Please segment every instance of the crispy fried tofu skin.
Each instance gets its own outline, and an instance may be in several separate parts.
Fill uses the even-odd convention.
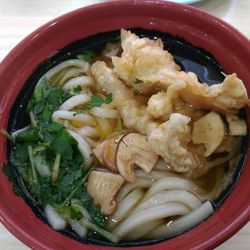
[[[241,80],[237,78],[236,74],[228,75],[222,83],[210,86],[205,83],[199,83],[197,77],[194,73],[181,71],[178,65],[174,61],[173,56],[166,50],[164,50],[162,41],[160,39],[156,40],[151,40],[147,38],[140,38],[134,34],[125,30],[121,30],[121,43],[123,51],[121,57],[112,57],[115,72],[127,85],[132,87],[140,93],[151,93],[159,89],[165,90],[167,93],[159,92],[151,97],[148,104],[148,109],[149,114],[156,118],[163,118],[165,121],[173,111],[174,102],[176,98],[181,98],[185,101],[197,107],[213,110],[222,111],[233,109],[239,109],[249,104],[246,90]],[[139,80],[140,84],[136,84]]]
[[[191,130],[189,124],[191,120],[189,117],[176,113],[172,113],[169,120],[153,130],[148,139],[148,141],[154,151],[163,158],[165,162],[167,162],[174,171],[181,173],[186,173],[193,169],[200,167],[202,164],[198,157],[189,151],[187,144],[191,139]]]
[[[113,213],[115,209],[117,204],[116,205],[115,197],[117,193],[122,186],[125,180],[122,176],[110,172],[106,172],[101,170],[94,170],[90,173],[87,186],[87,190],[90,195],[93,199],[95,204],[96,204],[100,205],[102,213],[106,215],[109,215]]]
[[[175,62],[173,56],[165,50],[161,40],[151,40],[147,38],[140,38],[129,31],[121,30],[121,44],[123,51],[121,56],[113,56],[112,61],[114,68],[109,68],[105,62],[97,61],[91,67],[91,72],[99,89],[113,95],[112,106],[118,110],[124,122],[125,127],[136,131],[147,136],[149,144],[154,152],[163,158],[166,163],[175,171],[191,178],[196,178],[204,174],[211,168],[230,160],[235,150],[227,150],[232,136],[245,135],[247,130],[245,122],[236,116],[238,110],[250,104],[244,84],[235,74],[227,75],[222,83],[210,86],[205,83],[200,83],[195,73],[181,71],[179,66]],[[217,152],[228,154],[222,157],[213,157]],[[137,99],[139,95],[143,95],[144,101],[142,102]],[[124,178],[131,181],[132,178]]]
[[[136,99],[132,90],[127,87],[122,81],[118,79],[116,75],[112,69],[107,67],[106,63],[98,61],[93,64],[91,68],[91,72],[95,79],[98,87],[108,93],[112,93],[113,97],[113,106],[117,108],[120,114],[123,119],[126,128],[133,129],[143,134],[149,134],[153,129],[159,125],[159,123],[154,121],[153,120],[151,115],[149,115],[146,109],[147,107],[140,104]]]
[[[168,51],[164,50],[162,41],[159,39],[155,40],[151,40],[147,38],[140,38],[134,34],[129,31],[121,30],[121,44],[123,51],[121,57],[112,57],[112,61],[115,69],[115,73],[119,76],[120,79],[124,80],[127,85],[131,86],[137,90],[137,91],[150,92],[156,87],[156,83],[160,87],[171,84],[176,77],[176,73],[180,71],[180,67],[174,62],[173,57]],[[135,84],[138,80],[142,81],[145,84]]]
[[[237,110],[244,107],[249,104],[249,100],[247,94],[247,92],[243,83],[239,78],[237,78],[236,74],[231,74],[233,75],[228,75],[222,83],[209,86],[207,84],[203,84],[199,83],[197,77],[188,77],[182,81],[178,80],[174,83],[164,92],[159,92],[151,97],[148,102],[147,110],[153,117],[158,118],[168,119],[170,114],[172,113],[175,102],[179,99],[194,106],[194,107],[199,108],[210,110],[216,110],[223,114],[227,111]]]

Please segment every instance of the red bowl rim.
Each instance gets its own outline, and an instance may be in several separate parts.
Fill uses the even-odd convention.
[[[98,9],[101,10],[112,8],[126,8],[128,5],[136,7],[149,6],[154,7],[157,3],[160,8],[167,8],[182,12],[191,13],[197,18],[201,20],[205,19],[211,26],[218,25],[219,29],[231,33],[231,38],[240,43],[243,51],[248,51],[247,58],[248,60],[250,53],[249,48],[250,43],[249,40],[234,28],[223,21],[207,13],[190,6],[185,6],[173,3],[162,1],[156,1],[147,0],[143,1],[112,1],[81,8],[61,16],[45,24],[33,32],[19,43],[6,57],[1,63],[0,78],[17,57],[32,44],[36,37],[43,33],[46,33],[50,27],[55,26],[59,23],[62,23],[75,15],[88,15],[88,13]],[[219,210],[213,215],[208,220],[220,223],[220,219],[222,219],[221,223],[225,226],[224,230],[218,229],[208,233],[209,237],[203,234],[205,232],[199,229],[203,226],[198,226],[199,230],[194,229],[190,231],[204,232],[199,237],[199,241],[196,237],[196,242],[188,242],[189,237],[189,233],[177,237],[174,241],[178,241],[178,238],[185,241],[185,245],[181,244],[183,246],[198,249],[213,248],[223,242],[235,233],[249,221],[250,217],[250,185],[246,184],[247,191],[244,193],[248,194],[242,202],[240,207],[238,207],[237,214],[233,214],[230,221],[226,220],[222,215],[224,207],[224,203]],[[37,239],[31,235],[20,225],[16,224],[6,211],[3,201],[0,202],[0,220],[9,231],[11,232],[24,243],[33,248],[46,249],[52,249],[48,242]],[[174,249],[175,244],[172,239],[152,245],[135,248],[138,249],[154,249],[156,246],[163,250],[169,240],[169,247]],[[240,190],[238,182],[231,195],[227,199],[237,195],[236,191]],[[249,175],[245,167],[241,176],[240,175],[240,180]],[[245,161],[247,166],[250,166],[250,161],[248,156]],[[105,248],[92,245],[92,249],[98,249]],[[81,249],[89,249],[89,244],[84,247],[84,245]],[[4,106],[1,102],[0,107],[3,106],[4,110]],[[248,124],[249,122],[249,111],[248,113]],[[239,75],[243,74],[241,71]],[[67,237],[65,241],[69,240]]]

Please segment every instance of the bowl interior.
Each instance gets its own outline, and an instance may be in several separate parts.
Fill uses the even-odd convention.
[[[131,1],[117,1],[81,9],[54,20],[36,31],[28,37],[12,51],[2,63],[0,71],[1,86],[0,101],[1,114],[0,126],[6,129],[9,118],[9,114],[17,96],[24,84],[37,67],[48,58],[56,58],[63,50],[53,57],[58,51],[71,43],[98,33],[118,30],[122,28],[133,28],[137,27],[169,33],[175,37],[180,37],[197,47],[203,49],[213,55],[206,63],[215,65],[214,57],[223,67],[225,73],[235,72],[244,82],[248,90],[250,89],[248,63],[250,58],[249,41],[230,26],[219,20],[193,8],[164,2],[155,2],[147,1],[135,3]],[[250,185],[249,181],[250,175],[250,168],[249,157],[246,156],[241,176],[231,193],[219,209],[206,221],[192,230],[175,238],[157,244],[158,247],[174,249],[182,247],[213,247],[226,239],[247,222],[249,217],[248,207],[250,202],[249,195]],[[0,189],[2,193],[0,207],[0,217],[2,222],[19,238],[32,247],[43,249],[66,249],[71,248],[88,249],[88,245],[81,244],[52,230],[34,215],[32,211],[22,199],[14,196],[11,189],[11,185],[5,177],[0,172]],[[5,139],[1,138],[1,162],[7,162],[7,152]],[[28,87],[27,98],[30,94],[36,78],[33,78],[34,82]],[[149,245],[142,248],[154,249],[156,245]],[[219,67],[215,72],[217,76],[221,77]],[[44,69],[53,66],[51,65],[40,65]],[[249,110],[247,110],[247,119],[249,124]],[[177,61],[181,60],[180,55],[176,55]],[[22,210],[22,217],[18,212]]]
[[[29,121],[28,115],[26,111],[27,105],[36,84],[42,75],[46,73],[52,67],[65,60],[74,58],[85,51],[94,51],[97,56],[99,54],[108,42],[119,42],[120,38],[120,31],[116,31],[101,33],[73,43],[62,49],[56,54],[41,64],[28,79],[19,94],[11,110],[8,126],[8,131],[16,131],[28,125]],[[201,82],[205,82],[210,84],[214,84],[222,82],[224,78],[222,67],[218,63],[213,56],[204,50],[193,46],[191,44],[180,38],[169,35],[171,34],[151,30],[147,30],[138,28],[130,30],[141,37],[147,37],[153,39],[160,38],[164,42],[165,48],[173,54],[175,60],[184,71],[191,71],[196,73]],[[228,186],[223,190],[221,194],[213,203],[214,207],[218,209],[224,200],[229,194],[240,175],[243,165],[248,140],[246,137],[241,144],[241,150],[242,156],[233,174],[232,179]],[[46,218],[43,212],[42,208],[38,207],[27,193],[22,181],[19,176],[15,166],[12,165],[12,168],[16,183],[18,185],[24,199],[30,206],[36,215],[46,223],[47,223]],[[135,246],[156,243],[183,233],[182,231],[177,234],[152,240],[145,240],[129,242],[122,242],[117,245],[122,246]],[[63,233],[81,242],[86,242],[86,240],[82,239],[70,230],[64,230]],[[88,239],[88,242],[104,245],[114,245],[105,241],[92,239]],[[12,144],[8,142],[8,153],[9,157],[14,148]],[[242,109],[242,116],[245,116],[245,111]]]

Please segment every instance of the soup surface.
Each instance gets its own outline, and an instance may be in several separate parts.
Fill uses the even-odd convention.
[[[28,80],[13,106],[8,129],[11,134],[4,132],[9,138],[9,163],[15,186],[37,215],[53,228],[80,241],[88,241],[100,244],[134,245],[152,243],[181,233],[203,221],[218,208],[232,188],[239,175],[246,148],[247,127],[243,108],[250,104],[243,82],[234,74],[226,75],[213,57],[201,49],[195,47],[180,39],[164,33],[134,28],[133,32],[124,30],[100,34],[77,42],[62,50],[40,66]]]

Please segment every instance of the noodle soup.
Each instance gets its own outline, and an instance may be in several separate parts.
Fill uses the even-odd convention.
[[[240,169],[244,154],[247,134],[247,127],[242,109],[247,106],[249,102],[243,83],[235,74],[226,75],[213,58],[205,52],[179,39],[157,32],[141,30],[135,30],[141,37],[129,31],[121,30],[121,39],[116,38],[119,32],[103,34],[76,43],[63,50],[39,68],[30,79],[17,100],[10,123],[10,163],[16,176],[18,187],[36,213],[40,216],[54,229],[65,233],[79,240],[89,239],[96,243],[125,245],[150,243],[170,237],[185,231],[208,218],[227,196],[240,173]]]

